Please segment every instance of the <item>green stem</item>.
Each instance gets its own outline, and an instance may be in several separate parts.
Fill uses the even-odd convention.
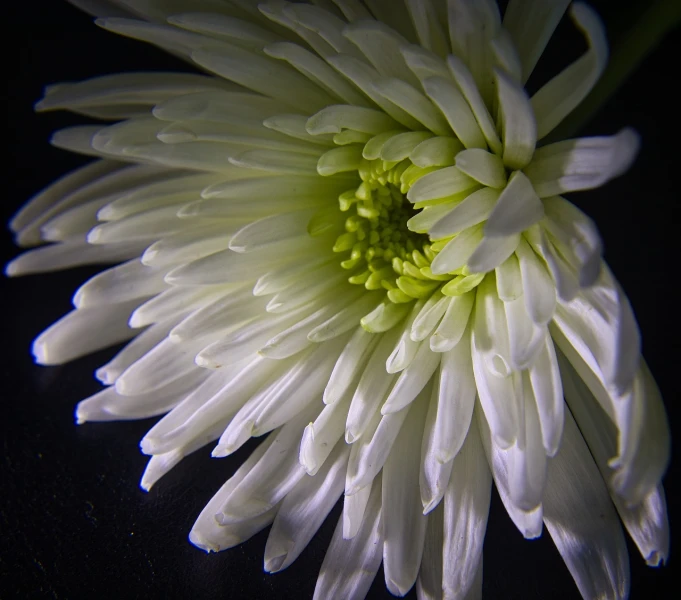
[[[642,62],[655,48],[668,32],[681,22],[681,0],[657,0],[637,14],[630,16],[630,24],[620,29],[625,33],[618,35],[612,44],[609,63],[601,78],[585,99],[547,138],[544,142],[551,142],[575,136],[598,110],[602,107]]]

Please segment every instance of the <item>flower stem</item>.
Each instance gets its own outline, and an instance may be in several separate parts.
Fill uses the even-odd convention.
[[[543,142],[547,143],[575,136],[610,98],[671,30],[681,22],[681,2],[677,0],[658,0],[638,11],[630,11],[628,22],[619,28],[620,34],[616,36],[612,43],[609,63],[601,78],[578,108],[563,121]]]

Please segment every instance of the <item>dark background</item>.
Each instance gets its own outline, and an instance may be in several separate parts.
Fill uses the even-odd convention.
[[[251,444],[229,459],[210,460],[208,447],[185,459],[147,494],[136,487],[146,462],[136,446],[151,422],[74,425],[73,406],[99,388],[91,373],[116,351],[105,351],[61,367],[35,367],[30,354],[31,339],[70,309],[70,297],[77,286],[96,272],[95,268],[9,280],[0,277],[2,305],[0,436],[3,444],[0,459],[0,598],[154,598],[311,599],[316,577],[340,511],[338,505],[313,541],[291,568],[273,577],[261,570],[266,530],[236,549],[208,556],[188,543],[187,534],[194,520],[216,489],[227,479],[253,448]],[[581,133],[611,134],[628,124],[644,137],[640,158],[626,175],[601,189],[572,196],[599,224],[605,243],[607,260],[629,295],[642,329],[645,356],[665,397],[673,431],[679,423],[679,371],[678,265],[679,219],[672,215],[678,202],[679,148],[677,109],[679,35],[668,36]],[[33,115],[32,108],[44,84],[127,70],[189,69],[154,48],[98,30],[89,18],[62,1],[10,3],[4,10],[6,35],[20,41],[4,52],[7,110],[5,190],[0,209],[3,223],[31,196],[59,176],[86,161],[53,148],[47,142],[53,130],[85,120],[68,114]],[[554,600],[578,598],[578,593],[548,534],[533,542],[524,541],[510,521],[494,491],[484,553],[484,599],[550,598]],[[670,567],[649,570],[631,543],[632,600],[669,597],[665,590],[672,585],[677,558],[673,545]],[[679,457],[677,443],[665,482],[672,526],[678,521]],[[547,60],[565,64],[574,48],[575,35],[563,26]],[[612,32],[624,3],[594,2]],[[0,235],[3,264],[18,253],[7,232]],[[390,599],[380,571],[368,597]]]

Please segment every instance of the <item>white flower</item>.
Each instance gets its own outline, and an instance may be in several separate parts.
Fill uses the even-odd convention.
[[[141,483],[147,490],[186,455],[217,439],[213,456],[227,456],[251,438],[271,433],[210,501],[191,530],[190,541],[209,552],[230,548],[272,523],[265,553],[265,570],[277,572],[294,562],[343,493],[343,512],[318,579],[315,598],[363,598],[382,562],[389,591],[404,596],[415,583],[419,598],[479,598],[482,548],[493,480],[513,522],[526,538],[538,537],[544,522],[584,598],[625,598],[629,591],[628,557],[620,519],[649,564],[659,565],[668,552],[668,527],[661,481],[669,452],[669,435],[660,394],[640,355],[639,335],[630,305],[602,260],[600,238],[591,220],[559,194],[596,187],[625,171],[636,155],[639,140],[633,131],[537,146],[586,96],[606,66],[607,46],[599,19],[587,5],[574,4],[569,13],[590,44],[587,53],[529,98],[523,87],[569,2],[510,0],[502,23],[496,4],[486,0],[325,1],[314,5],[244,0],[180,2],[112,0],[113,4],[145,20],[109,17],[97,21],[104,28],[158,45],[218,76],[138,72],[49,87],[39,109],[65,109],[120,123],[72,128],[55,133],[54,144],[101,158],[61,180],[31,201],[12,222],[19,244],[56,243],[26,252],[6,268],[11,276],[101,262],[121,263],[86,282],[73,297],[75,309],[37,338],[33,353],[40,364],[57,364],[134,337],[96,376],[108,387],[77,405],[78,422],[140,418],[167,413],[142,439],[142,451],[152,456]],[[200,12],[175,14],[184,5]]]

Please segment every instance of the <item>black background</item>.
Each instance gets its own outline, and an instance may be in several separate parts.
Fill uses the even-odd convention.
[[[339,513],[338,505],[313,541],[291,568],[272,577],[261,570],[266,530],[238,548],[209,556],[190,545],[186,536],[201,508],[252,450],[252,443],[230,458],[210,461],[208,447],[185,459],[148,494],[136,487],[146,462],[136,446],[151,422],[74,425],[74,403],[99,389],[91,373],[116,351],[105,351],[64,366],[44,368],[31,363],[30,340],[70,309],[70,297],[77,286],[96,272],[95,268],[9,280],[0,278],[2,304],[0,436],[3,442],[0,457],[0,598],[156,598],[303,599],[312,597],[315,580]],[[645,355],[665,397],[673,431],[679,423],[679,390],[678,211],[679,145],[677,96],[679,43],[678,34],[668,37],[586,127],[582,134],[612,134],[626,124],[635,127],[643,137],[642,153],[630,172],[602,189],[572,196],[599,224],[606,248],[606,259],[628,293],[642,329]],[[60,175],[86,161],[53,148],[46,143],[52,130],[85,120],[62,113],[36,116],[31,110],[44,84],[127,70],[188,70],[186,66],[151,47],[98,30],[88,17],[63,2],[42,1],[3,6],[6,37],[14,33],[14,46],[4,52],[4,76],[7,82],[6,170],[1,208],[3,223],[32,195]],[[578,598],[576,589],[547,533],[539,541],[525,542],[507,517],[494,492],[484,552],[484,599]],[[667,569],[648,569],[631,543],[632,600],[669,597],[665,590],[674,580],[675,552]],[[677,443],[665,482],[672,526],[678,518],[679,457]],[[547,60],[565,63],[574,36],[563,26]],[[621,2],[594,2],[607,23],[616,22]],[[1,234],[2,264],[18,253],[8,233]],[[368,597],[389,598],[380,571]]]

